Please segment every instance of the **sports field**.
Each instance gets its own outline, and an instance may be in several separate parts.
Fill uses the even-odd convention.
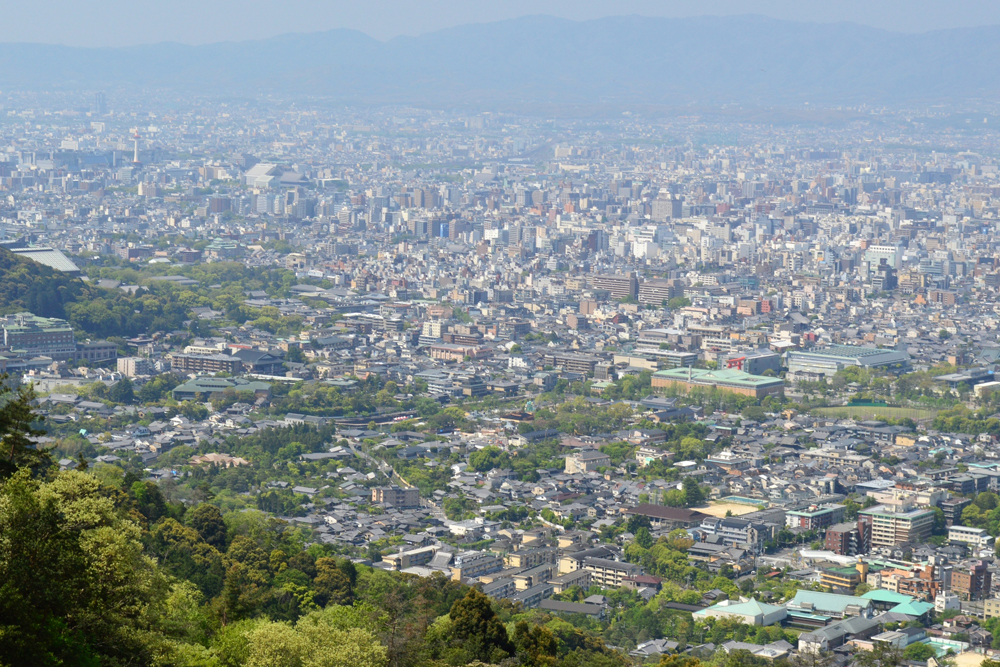
[[[985,658],[982,654],[970,652],[964,652],[954,657],[955,667],[979,667]]]
[[[726,516],[727,511],[730,511],[732,516],[739,516],[757,511],[757,507],[745,504],[721,502],[713,502],[706,506],[693,508],[697,511],[715,517],[721,518]],[[761,501],[763,505],[765,501]]]
[[[932,419],[938,414],[938,410],[911,408],[865,406],[840,406],[832,407],[814,408],[811,412],[818,415],[853,419],[858,420],[873,420],[895,418],[909,418],[916,421],[928,419]]]

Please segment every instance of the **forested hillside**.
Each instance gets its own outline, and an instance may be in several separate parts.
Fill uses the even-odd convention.
[[[79,334],[97,339],[138,336],[158,331],[172,331],[189,327],[193,333],[205,333],[208,328],[190,313],[193,307],[210,307],[224,313],[229,321],[239,325],[249,322],[261,329],[284,333],[294,332],[301,323],[282,318],[275,309],[252,309],[242,305],[245,290],[264,290],[275,296],[287,296],[289,288],[296,283],[294,273],[283,269],[245,267],[239,264],[221,262],[199,267],[118,265],[88,267],[91,283],[70,276],[0,248],[0,314],[28,311],[41,316],[67,319]],[[134,293],[118,289],[102,289],[95,284],[102,277],[142,287]],[[178,285],[155,278],[167,274],[180,275],[199,281],[197,285]]]
[[[37,315],[48,317],[66,318],[66,306],[77,301],[92,298],[92,289],[82,281],[26,258],[17,255],[0,247],[0,313],[5,314],[21,311],[29,311]]]

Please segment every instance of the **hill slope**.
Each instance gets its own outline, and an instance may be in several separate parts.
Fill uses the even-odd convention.
[[[23,311],[29,311],[37,315],[48,317],[67,318],[66,307],[70,304],[83,299],[91,298],[93,290],[82,281],[4,249],[0,247],[0,315]]]

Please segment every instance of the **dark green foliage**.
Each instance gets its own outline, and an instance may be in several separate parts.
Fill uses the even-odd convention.
[[[167,571],[177,577],[191,581],[207,596],[211,597],[216,595],[221,591],[226,573],[226,564],[222,554],[216,549],[204,541],[194,529],[184,526],[172,518],[167,518],[158,523],[152,530],[149,540],[149,549],[158,558]]]
[[[167,505],[158,486],[154,483],[149,481],[136,481],[130,487],[129,494],[135,502],[137,508],[149,523],[154,523],[164,516],[168,515]]]
[[[189,513],[190,524],[208,544],[220,550],[225,550],[227,541],[227,529],[220,511],[216,506],[206,503],[202,503]]]
[[[267,428],[249,436],[229,439],[226,444],[226,449],[229,453],[247,458],[258,457],[262,454],[277,455],[285,448],[295,443],[300,445],[302,450],[297,453],[304,453],[321,451],[334,435],[336,431],[335,425],[328,425],[318,429],[309,425],[297,424],[291,427],[281,428]]]
[[[964,433],[974,435],[985,433],[996,436],[1000,434],[1000,420],[989,416],[994,410],[983,410],[975,412],[962,405],[940,413],[932,421],[932,427],[936,430],[955,433]]]
[[[541,626],[530,626],[526,621],[520,621],[515,625],[514,642],[518,653],[522,655],[522,663],[530,667],[537,667],[551,664],[557,653],[558,644],[554,635],[548,628]]]
[[[75,471],[60,474],[53,482],[42,485],[24,469],[0,484],[0,599],[0,659],[8,665],[120,665],[149,664],[153,647],[144,634],[144,612],[163,581],[142,554],[139,530],[122,505],[110,506],[105,502],[110,492],[87,474]]]
[[[108,399],[116,403],[125,404],[131,404],[134,400],[134,392],[132,383],[129,378],[124,378],[112,386],[108,392]]]
[[[46,317],[66,318],[66,306],[82,298],[91,298],[95,291],[80,280],[23,257],[17,255],[5,249],[0,249],[0,312],[6,314],[23,311]]]
[[[692,477],[686,477],[682,483],[686,506],[692,507],[700,504],[704,501],[704,494],[698,484],[696,479]]]
[[[21,468],[27,468],[37,473],[52,465],[51,457],[45,449],[36,448],[31,438],[42,435],[41,431],[34,427],[36,419],[32,412],[31,403],[34,399],[34,393],[29,385],[20,385],[13,389],[6,375],[0,377],[0,479],[8,477]]]
[[[485,472],[497,468],[509,468],[510,464],[510,458],[507,453],[494,446],[490,446],[474,452],[469,457],[469,466],[474,470],[481,472]]]
[[[489,598],[476,589],[470,589],[465,597],[455,602],[449,614],[451,619],[454,636],[464,646],[466,651],[476,659],[485,662],[498,663],[505,657],[514,653],[514,649],[503,623],[492,608]]]
[[[145,404],[157,402],[167,397],[172,390],[180,384],[180,380],[177,375],[170,373],[166,373],[152,378],[143,385],[139,390],[137,397],[140,402]]]

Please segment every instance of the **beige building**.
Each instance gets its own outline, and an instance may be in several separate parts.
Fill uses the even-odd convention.
[[[568,474],[575,474],[596,471],[598,468],[610,466],[611,462],[610,457],[606,454],[597,450],[587,450],[568,455],[565,460],[565,472]]]
[[[127,377],[132,378],[141,375],[150,375],[154,374],[155,370],[152,362],[148,359],[140,357],[125,357],[117,359],[117,370]]]
[[[934,510],[927,508],[899,512],[895,512],[883,505],[878,505],[858,512],[858,521],[871,526],[871,547],[892,547],[910,542],[917,543],[925,541],[930,535],[934,525],[935,517]]]
[[[624,579],[633,577],[642,574],[641,566],[629,563],[592,557],[584,560],[583,569],[589,571],[592,584],[605,588],[617,588],[621,586]]]

